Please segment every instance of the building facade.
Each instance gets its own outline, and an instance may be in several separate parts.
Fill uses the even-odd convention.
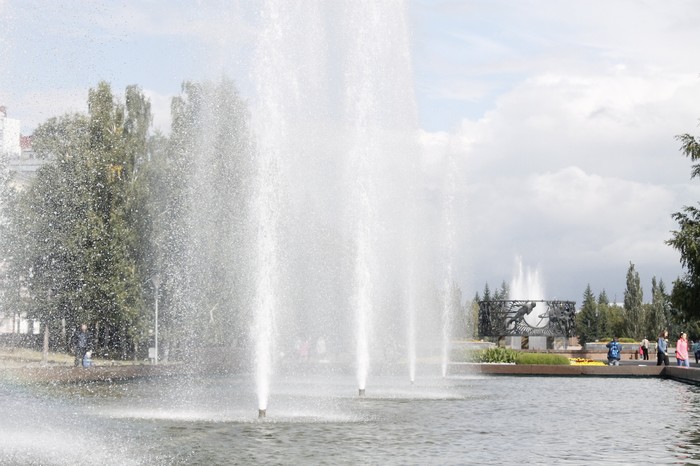
[[[20,121],[15,119],[8,118],[6,108],[5,106],[0,106],[0,152],[7,154],[11,158],[18,158],[21,156],[20,137]]]

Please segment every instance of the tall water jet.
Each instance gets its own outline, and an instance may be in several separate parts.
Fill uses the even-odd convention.
[[[275,340],[275,315],[279,302],[277,294],[280,286],[278,256],[279,239],[278,234],[281,204],[281,166],[285,141],[288,136],[281,87],[269,85],[277,79],[279,68],[286,66],[283,45],[286,38],[282,14],[276,2],[267,1],[261,12],[263,28],[260,33],[254,77],[258,101],[253,113],[253,121],[257,139],[256,155],[258,163],[257,167],[252,217],[257,229],[255,239],[253,321],[250,338],[254,341],[254,370],[258,401],[259,418],[265,416],[268,404]]]
[[[514,262],[514,272],[509,291],[509,299],[518,300],[542,300],[546,299],[540,274],[539,268],[533,268],[524,266],[521,255],[516,255]],[[536,309],[524,316],[524,319],[530,326],[537,327],[547,322],[546,318],[538,317],[542,314]],[[529,337],[529,346],[532,348],[546,348],[546,337]],[[515,347],[520,347],[519,343],[513,343]]]
[[[353,357],[359,393],[365,390],[375,352],[388,364],[397,352],[396,336],[405,334],[402,325],[408,325],[406,313],[408,263],[414,258],[407,252],[409,223],[416,218],[408,212],[416,207],[409,200],[409,175],[417,157],[416,133],[417,123],[413,93],[406,13],[402,2],[265,2],[254,65],[255,98],[252,112],[258,164],[253,215],[257,223],[254,314],[251,336],[255,343],[255,369],[260,408],[265,410],[274,367],[309,370],[311,341],[328,343],[329,358],[346,364],[345,356]]]
[[[409,380],[411,383],[415,383],[417,358],[416,343],[416,304],[415,295],[413,291],[415,288],[415,283],[413,279],[414,273],[411,269],[411,278],[408,282],[409,286],[406,311],[407,313],[407,355],[409,376]]]
[[[448,168],[443,209],[444,247],[444,274],[442,308],[442,337],[441,368],[442,376],[446,378],[450,353],[452,333],[452,325],[454,317],[454,266],[453,261],[456,238],[455,215],[454,208],[456,188],[456,164],[452,155],[448,155]]]
[[[543,286],[539,268],[532,269],[531,267],[525,267],[521,256],[517,255],[514,262],[514,272],[509,291],[509,299],[528,300],[541,300],[545,299]]]

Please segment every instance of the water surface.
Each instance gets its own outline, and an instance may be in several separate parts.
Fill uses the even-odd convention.
[[[14,464],[434,464],[700,464],[700,389],[669,380],[618,378],[473,377],[419,379],[414,386],[399,377],[369,380],[366,399],[357,398],[353,377],[313,377],[284,379],[272,388],[267,419],[257,420],[256,398],[249,377],[223,377],[146,380],[107,385],[21,386],[0,383],[0,464]]]

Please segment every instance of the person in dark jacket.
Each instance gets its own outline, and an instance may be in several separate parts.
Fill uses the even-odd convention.
[[[668,331],[665,330],[661,332],[657,341],[657,367],[663,364],[667,366],[669,365],[668,350]]]
[[[75,366],[83,366],[83,361],[87,352],[92,350],[92,334],[88,329],[87,325],[83,323],[80,329],[75,331],[71,339],[71,343],[75,356],[75,360],[74,362]]]
[[[611,366],[615,365],[615,366],[619,365],[620,360],[621,356],[622,346],[618,341],[618,337],[614,337],[613,340],[606,345],[608,349],[608,361]]]

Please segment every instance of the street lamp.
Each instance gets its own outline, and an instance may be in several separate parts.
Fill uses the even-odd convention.
[[[160,278],[159,274],[154,275],[151,279],[155,289],[155,356],[154,361],[156,366],[158,363],[158,304],[159,294]]]

